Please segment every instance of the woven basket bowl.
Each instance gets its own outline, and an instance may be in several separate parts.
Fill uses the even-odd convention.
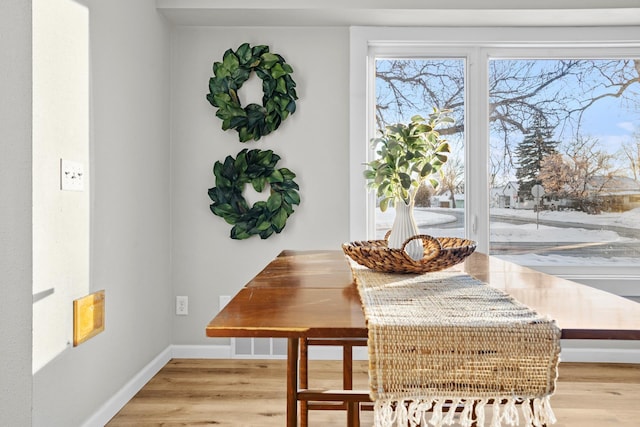
[[[417,235],[406,240],[400,249],[391,248],[387,247],[387,240],[356,241],[342,244],[342,248],[345,254],[359,264],[379,272],[396,273],[424,273],[438,271],[451,267],[461,262],[476,250],[476,242],[468,239],[448,237],[440,237],[436,238],[426,235]],[[424,247],[424,257],[418,260],[412,259],[404,250],[405,246],[414,239],[421,239]]]

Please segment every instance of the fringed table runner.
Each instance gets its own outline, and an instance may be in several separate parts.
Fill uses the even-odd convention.
[[[521,415],[525,426],[541,426],[556,423],[549,400],[554,391],[560,350],[560,331],[555,322],[543,317],[503,292],[462,273],[440,272],[421,275],[401,275],[376,272],[352,263],[353,272],[359,291],[368,327],[369,375],[372,399],[375,403],[375,427],[400,426],[444,426],[459,422],[461,426],[494,427],[519,425]],[[485,415],[486,406],[492,410]],[[457,414],[456,407],[463,409]]]

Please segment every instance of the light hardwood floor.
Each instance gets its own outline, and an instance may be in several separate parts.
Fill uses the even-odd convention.
[[[239,360],[209,360],[175,359],[170,362],[108,423],[107,427],[196,426],[281,427],[285,425],[285,361]],[[557,392],[551,400],[558,421],[554,427],[640,427],[640,365],[561,363]],[[325,361],[310,361],[310,386],[314,388],[340,388],[341,362]],[[310,427],[342,426],[346,425],[344,412],[335,411],[312,411],[310,415]],[[354,388],[367,389],[366,362],[354,362]],[[371,413],[362,413],[362,426],[371,426]]]

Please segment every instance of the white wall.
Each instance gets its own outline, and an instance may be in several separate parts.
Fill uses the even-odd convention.
[[[106,331],[79,346],[67,350],[40,370],[33,378],[33,426],[80,426],[145,366],[169,346],[171,330],[170,238],[169,129],[169,33],[162,17],[156,13],[154,0],[114,0],[108,1],[92,0],[88,2],[90,10],[92,117],[91,291],[106,289]]]
[[[38,370],[73,343],[73,318],[72,301],[89,293],[89,203],[90,199],[89,138],[89,15],[87,7],[72,0],[33,0],[33,212],[33,295],[45,295],[33,303],[33,372]],[[60,183],[61,159],[77,162],[83,166],[84,189],[80,191],[62,191]]]
[[[172,129],[171,134],[172,156],[172,279],[175,295],[189,295],[189,315],[174,317],[173,344],[214,344],[222,341],[205,337],[205,326],[216,314],[219,295],[233,295],[283,249],[339,249],[341,243],[348,240],[349,143],[348,53],[349,37],[348,28],[204,27],[177,27],[172,32]],[[239,143],[236,131],[221,131],[221,121],[215,115],[216,109],[205,99],[213,62],[222,60],[223,53],[229,48],[236,49],[244,42],[269,45],[271,51],[282,55],[293,68],[299,97],[296,113],[283,122],[278,130],[257,142]],[[278,167],[287,167],[297,174],[296,181],[300,186],[301,203],[289,218],[283,231],[264,240],[256,236],[240,241],[229,239],[230,225],[210,212],[207,190],[216,184],[212,171],[215,160],[223,161],[228,154],[234,157],[244,148],[253,149],[271,149],[281,157]],[[263,93],[254,94],[244,85],[238,95],[260,99]]]
[[[31,0],[3,0],[0,4],[0,90],[2,97],[0,104],[0,198],[0,406],[0,426],[31,426],[32,383],[31,378],[32,271],[31,218],[31,78],[32,74],[31,55]]]

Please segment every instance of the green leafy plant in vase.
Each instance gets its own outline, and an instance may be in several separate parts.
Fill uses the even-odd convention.
[[[381,133],[380,137],[371,139],[371,143],[378,157],[366,164],[364,175],[370,189],[375,190],[381,212],[392,206],[396,208],[396,214],[387,245],[391,248],[402,248],[407,239],[419,233],[413,216],[414,198],[415,192],[423,181],[428,180],[434,188],[438,185],[437,175],[443,165],[448,159],[450,148],[446,139],[442,137],[437,129],[443,124],[450,124],[454,122],[446,110],[441,111],[435,108],[427,118],[417,115],[412,117],[410,123],[388,125]],[[414,239],[405,246],[405,250],[412,259],[419,260],[423,255],[422,240]]]

